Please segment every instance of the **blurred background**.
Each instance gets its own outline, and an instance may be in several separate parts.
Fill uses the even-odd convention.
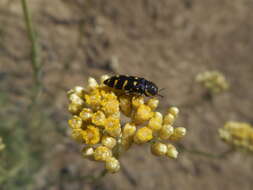
[[[67,110],[68,101],[65,93],[75,86],[85,86],[89,76],[99,79],[102,74],[126,74],[144,77],[154,82],[161,88],[165,88],[159,109],[163,111],[170,105],[177,105],[181,111],[176,125],[186,127],[188,131],[187,135],[181,143],[186,147],[216,154],[226,151],[229,147],[219,139],[217,130],[228,120],[233,120],[253,123],[252,85],[253,79],[253,25],[252,0],[134,0],[109,0],[28,0],[28,7],[22,7],[23,0],[0,0],[0,135],[4,148],[0,153],[0,189],[72,190],[89,189],[169,189],[210,190],[217,189],[242,190],[253,189],[253,160],[251,156],[235,152],[222,159],[215,159],[205,156],[181,151],[177,160],[170,160],[152,156],[146,146],[135,146],[120,159],[124,169],[116,174],[109,174],[98,182],[91,182],[86,176],[100,174],[103,165],[83,159],[80,153],[80,146],[71,139],[67,123],[70,116]],[[204,98],[205,90],[195,83],[195,78],[198,73],[209,70],[218,70],[225,75],[230,84],[230,88],[227,92],[213,96],[210,101]],[[31,12],[30,19],[24,16],[24,10]],[[29,33],[29,19],[35,33]],[[31,46],[31,40],[37,42]]]

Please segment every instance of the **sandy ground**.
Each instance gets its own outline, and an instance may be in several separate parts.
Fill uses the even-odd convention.
[[[181,112],[176,124],[187,128],[188,133],[182,142],[186,147],[198,149],[212,153],[219,153],[227,150],[228,146],[219,140],[217,129],[229,120],[243,121],[253,123],[252,111],[253,107],[252,101],[253,61],[252,51],[253,47],[253,12],[253,4],[251,0],[160,0],[156,1],[148,0],[125,1],[113,0],[109,1],[103,0],[84,1],[80,0],[37,0],[29,2],[40,40],[43,68],[43,78],[44,90],[41,98],[51,119],[57,121],[56,129],[52,129],[50,137],[57,133],[58,129],[64,130],[67,126],[66,122],[69,116],[66,110],[67,101],[66,96],[66,91],[74,86],[87,84],[86,80],[90,76],[98,78],[101,74],[112,74],[116,73],[142,76],[153,81],[161,87],[166,89],[159,109],[163,111],[169,104],[178,105]],[[181,153],[176,161],[157,158],[149,153],[148,147],[136,147],[121,158],[125,170],[114,175],[108,175],[98,184],[91,184],[82,179],[69,181],[59,175],[64,172],[73,177],[88,174],[96,174],[103,168],[99,165],[82,159],[75,144],[68,137],[67,131],[66,134],[50,141],[55,141],[54,149],[47,151],[45,157],[48,163],[38,173],[36,179],[36,189],[68,190],[91,189],[140,189],[151,190],[155,189],[192,190],[220,190],[224,189],[235,190],[239,189],[246,190],[252,189],[253,183],[253,178],[252,174],[253,166],[252,156],[239,153],[233,153],[223,159],[212,159],[188,153]],[[1,88],[11,93],[17,98],[13,100],[19,107],[30,102],[25,93],[32,85],[32,74],[29,62],[29,45],[23,20],[22,10],[18,1],[1,0],[0,5],[0,72]],[[204,90],[194,82],[195,74],[208,70],[218,70],[224,73],[231,84],[230,90],[226,93],[215,96],[212,102],[205,101],[188,107],[181,106],[201,99]]]

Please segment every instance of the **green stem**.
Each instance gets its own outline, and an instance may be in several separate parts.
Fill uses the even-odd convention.
[[[86,180],[92,183],[97,183],[109,172],[105,169],[101,171],[98,175],[99,176],[90,175],[82,176],[79,178],[77,178],[80,180]],[[76,178],[77,177],[72,178],[68,177],[68,179],[72,180],[76,180],[78,179]]]
[[[4,171],[4,172],[5,173],[1,176],[0,180],[0,184],[4,183],[3,182],[8,180],[12,178],[17,175],[20,171],[21,170],[23,169],[25,165],[24,161],[20,162],[20,163],[16,165],[12,168],[7,171],[6,171],[3,170],[1,173],[3,173],[3,172]]]
[[[182,151],[183,151],[194,154],[207,157],[212,158],[219,159],[223,158],[230,153],[234,151],[234,149],[232,148],[224,152],[217,154],[210,153],[201,151],[202,150],[190,149],[186,148],[182,145],[179,145],[179,149]]]
[[[102,179],[108,172],[105,168],[95,179],[96,181]]]
[[[42,85],[41,82],[41,66],[39,52],[39,46],[36,33],[35,34],[34,28],[32,22],[31,15],[29,11],[29,9],[27,5],[27,0],[21,0],[23,12],[24,14],[24,20],[26,25],[27,33],[29,39],[31,43],[31,66],[32,66],[35,84],[34,96],[33,97],[33,102],[36,101],[37,98],[41,90]]]

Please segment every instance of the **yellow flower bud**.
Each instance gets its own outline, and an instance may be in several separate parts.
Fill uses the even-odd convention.
[[[134,135],[136,131],[136,126],[134,124],[128,123],[126,124],[125,125],[123,129],[123,137],[130,137]]]
[[[103,136],[102,139],[102,144],[110,149],[112,149],[116,144],[116,139],[112,137],[108,136]]]
[[[159,100],[156,98],[150,98],[147,103],[147,104],[151,109],[152,111],[156,109],[157,108],[159,104]]]
[[[253,126],[248,123],[240,122],[229,121],[228,123],[227,121],[223,128],[220,128],[219,131],[220,138],[226,142],[234,147],[248,151],[252,152],[253,150]]]
[[[88,79],[88,85],[89,89],[96,89],[98,87],[98,83],[97,82],[94,78],[90,77]]]
[[[101,102],[102,108],[102,109],[106,115],[111,115],[115,113],[119,112],[119,104],[118,100],[114,99],[109,99],[111,100],[106,100]]]
[[[67,92],[68,97],[70,100],[70,96],[73,94],[75,94],[81,98],[81,96],[82,98],[85,92],[84,88],[79,86],[77,86]]]
[[[177,116],[179,113],[179,109],[177,107],[173,106],[174,107],[170,107],[168,110],[168,113],[172,114],[174,117],[178,117]]]
[[[111,117],[107,118],[107,119],[105,123],[105,131],[110,135],[114,137],[116,137],[120,135],[121,133],[120,123],[119,119],[113,118],[114,117]]]
[[[116,158],[112,157],[111,157],[107,159],[105,163],[105,167],[109,172],[113,173],[118,172],[120,168],[120,164],[118,160]]]
[[[137,110],[134,116],[134,121],[136,124],[140,124],[148,120],[153,116],[153,112],[152,112],[151,108],[145,105],[140,105],[137,109]]]
[[[82,134],[83,130],[80,128],[73,128],[72,132],[71,133],[71,137],[78,142],[83,142],[83,139]]]
[[[182,127],[178,127],[174,129],[174,133],[168,138],[171,140],[178,140],[185,136],[186,134],[186,129]]]
[[[170,144],[167,145],[168,152],[167,150],[166,156],[170,158],[176,159],[178,155],[178,152],[174,145]]]
[[[132,105],[135,109],[136,108],[144,104],[144,97],[142,96],[136,96],[132,97]]]
[[[227,90],[229,88],[229,84],[225,77],[221,72],[217,71],[208,71],[200,73],[196,76],[196,81],[200,83],[206,88],[213,94],[220,93]]]
[[[120,112],[116,112],[112,114],[111,113],[110,117],[116,119],[118,119],[119,121],[120,117]]]
[[[162,156],[166,154],[168,149],[167,145],[159,142],[155,142],[155,143],[151,145],[151,153],[154,155],[158,156]]]
[[[83,99],[76,94],[74,93],[70,95],[69,98],[70,102],[74,104],[81,105],[85,104],[84,103]]]
[[[98,146],[95,150],[94,155],[94,159],[98,161],[105,161],[112,156],[112,151],[108,148],[104,146]]]
[[[120,104],[120,109],[122,112],[124,114],[129,117],[131,115],[132,109],[131,98],[129,96],[123,95],[125,96],[120,96],[119,100]]]
[[[102,84],[103,86],[103,82],[111,77],[108,75],[102,75],[100,79],[101,86]]]
[[[82,154],[84,158],[92,159],[94,154],[94,149],[91,147],[84,147],[82,151]]]
[[[138,129],[134,137],[134,142],[138,144],[146,143],[147,142],[153,138],[152,131],[150,128],[146,127],[141,127],[143,128]]]
[[[83,123],[81,118],[77,116],[73,116],[73,118],[68,121],[69,126],[73,129],[76,128],[81,128]]]
[[[83,138],[86,144],[97,144],[100,140],[100,134],[99,129],[91,125],[89,125],[86,130],[83,130],[81,134],[82,134],[82,138]]]
[[[125,125],[123,129],[122,138],[121,144],[124,150],[127,151],[131,146],[133,142],[133,137],[136,131],[136,126],[134,124],[128,123],[126,124]]]
[[[72,103],[71,102],[68,106],[68,111],[73,114],[78,114],[81,110],[83,106],[78,104]]]
[[[153,131],[157,131],[161,129],[162,126],[163,118],[162,114],[159,112],[155,112],[153,117],[149,120],[148,127],[152,129]]]
[[[100,90],[100,93],[104,101],[115,100],[117,100],[117,98],[116,94],[112,91],[104,90]]]
[[[164,119],[163,124],[167,124],[172,125],[174,123],[175,117],[173,114],[169,113],[165,115]]]
[[[85,97],[85,103],[94,109],[98,109],[100,107],[101,101],[101,96],[99,92],[99,90],[95,89],[97,90],[93,90],[91,94],[85,94],[84,99]]]
[[[159,132],[159,137],[164,140],[170,139],[168,138],[173,134],[174,130],[174,128],[170,125],[163,125],[160,131]]]
[[[79,115],[80,117],[83,121],[87,121],[91,119],[93,112],[90,108],[83,108]]]
[[[105,115],[102,111],[98,111],[92,115],[92,123],[98,126],[104,126],[104,125],[106,121],[106,119]]]

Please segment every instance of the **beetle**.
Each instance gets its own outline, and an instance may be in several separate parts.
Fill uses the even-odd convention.
[[[135,94],[144,95],[148,97],[153,96],[159,96],[163,97],[159,94],[158,93],[159,91],[157,85],[152,82],[140,77],[124,75],[116,75],[109,78],[104,81],[104,84],[112,88],[125,91],[127,93],[131,94]]]

